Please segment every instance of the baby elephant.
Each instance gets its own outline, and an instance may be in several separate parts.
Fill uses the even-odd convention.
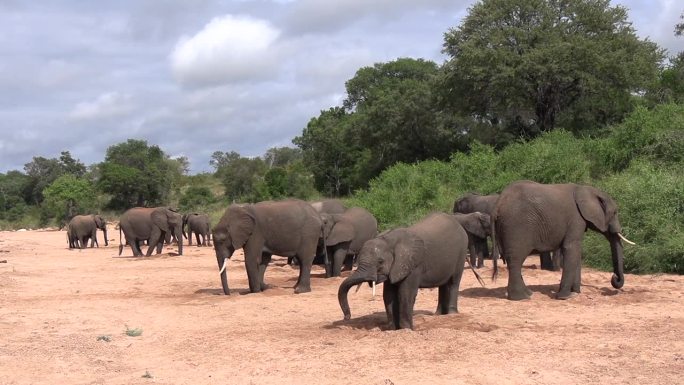
[[[347,295],[350,288],[363,282],[384,283],[383,297],[390,329],[413,328],[413,309],[418,289],[438,287],[438,314],[456,313],[459,287],[465,263],[468,237],[465,231],[454,216],[446,213],[433,213],[410,227],[394,229],[383,233],[363,245],[358,258],[358,268],[339,286],[338,299],[346,320],[351,318]]]
[[[194,231],[198,247],[199,246],[211,246],[211,222],[207,214],[191,213],[183,215],[182,220],[183,235],[188,239],[188,244],[192,246],[192,237]],[[186,227],[187,229],[187,236],[186,233]]]

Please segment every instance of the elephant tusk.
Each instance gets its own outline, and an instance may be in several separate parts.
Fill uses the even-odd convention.
[[[375,283],[376,285],[376,283],[374,280],[372,283],[372,296],[375,297],[376,287]]]
[[[225,270],[226,268],[226,264],[227,258],[224,258],[224,260],[221,268],[219,274],[222,274]]]
[[[629,240],[620,233],[617,233],[617,234],[620,238],[621,239],[625,242],[631,245],[635,245],[637,244]]]
[[[358,283],[360,284],[356,285],[356,289],[355,292],[356,294],[359,290],[362,284],[363,283]]]

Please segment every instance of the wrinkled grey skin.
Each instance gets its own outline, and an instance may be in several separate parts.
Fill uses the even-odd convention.
[[[193,213],[183,215],[183,234],[188,240],[188,244],[192,246],[192,236],[194,231],[198,247],[199,246],[211,246],[211,226],[209,217],[205,214]],[[186,228],[187,230],[187,237],[186,234]]]
[[[491,236],[491,226],[490,217],[488,214],[479,212],[475,212],[467,214],[458,213],[452,214],[462,226],[468,235],[468,247],[470,259],[470,264],[475,267],[483,267],[483,253],[478,253],[477,244],[482,243],[486,244],[486,237]]]
[[[353,207],[348,209],[343,214],[321,214],[323,225],[324,242],[327,248],[327,254],[330,262],[326,266],[326,277],[333,277],[340,276],[343,265],[347,256],[352,256],[357,254],[365,242],[373,238],[377,235],[377,221],[373,215],[365,209],[358,207]]]
[[[498,194],[484,195],[473,193],[468,193],[454,201],[453,213],[457,213],[468,214],[478,212],[485,214],[490,215],[493,210],[498,198]],[[480,268],[484,265],[483,261],[485,258],[489,258],[489,251],[486,237],[474,239],[474,245],[477,264],[473,264],[476,268]],[[471,263],[473,263],[473,258],[471,255]]]
[[[439,287],[438,302],[438,314],[457,313],[457,308],[459,287],[464,267],[468,237],[465,231],[453,215],[442,213],[433,213],[410,227],[394,229],[383,233],[363,245],[358,258],[358,267],[339,287],[338,300],[346,320],[351,317],[347,296],[349,289],[354,286],[366,282],[384,283],[383,298],[390,329],[413,328],[412,316],[416,296],[419,288]]]
[[[146,256],[150,256],[156,247],[158,255],[163,245],[167,235],[173,234],[177,240],[179,256],[183,254],[182,219],[182,215],[167,207],[147,208],[137,207],[128,210],[121,215],[120,220],[120,230],[125,236],[125,240],[130,246],[133,252],[134,256],[142,256],[142,252],[139,245],[141,241],[147,240],[149,245]],[[123,243],[120,243],[119,250],[119,255],[121,255],[123,248]]]
[[[91,241],[90,247],[99,246],[96,235],[98,229],[102,230],[105,242],[105,246],[108,246],[106,223],[100,215],[91,214],[93,215],[78,215],[73,217],[67,226],[67,236],[69,243],[69,248],[86,248],[88,239]]]
[[[241,247],[244,251],[245,264],[251,293],[255,293],[266,289],[264,274],[273,254],[289,257],[297,257],[300,262],[299,277],[295,286],[295,293],[303,293],[311,291],[310,282],[311,267],[321,235],[322,223],[320,216],[309,203],[299,200],[292,200],[262,202],[246,205],[232,204],[226,211],[212,232],[217,261],[219,268]],[[230,295],[226,270],[221,272],[221,281],[223,290],[226,295]]]
[[[526,287],[522,277],[522,265],[526,257],[533,252],[549,252],[560,248],[563,256],[562,275],[557,298],[562,299],[570,298],[580,293],[582,241],[586,228],[602,233],[610,243],[614,272],[611,283],[614,288],[620,288],[624,285],[623,249],[619,234],[622,230],[618,217],[616,202],[606,193],[593,187],[573,184],[555,184],[549,185],[528,181],[519,181],[511,184],[502,191],[492,214],[492,235],[495,241],[494,249],[500,249],[503,257],[507,260],[509,273],[507,297],[512,300],[530,299],[531,291]],[[497,273],[496,254],[494,254],[494,277]]]

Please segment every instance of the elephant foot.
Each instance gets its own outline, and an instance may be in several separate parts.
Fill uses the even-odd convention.
[[[560,292],[556,294],[556,299],[563,300],[571,299],[576,297],[580,294],[575,292],[564,293]]]
[[[526,300],[530,300],[531,296],[531,292],[528,293],[528,289],[523,291],[508,291],[507,295],[507,299],[515,301]]]
[[[295,294],[299,294],[304,293],[311,292],[311,288],[309,287],[305,287],[299,286],[294,289]]]

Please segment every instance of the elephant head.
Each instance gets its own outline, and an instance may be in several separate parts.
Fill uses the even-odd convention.
[[[153,224],[156,226],[167,234],[172,234],[175,236],[178,243],[179,255],[183,255],[182,228],[182,215],[171,209],[166,207],[159,207],[153,211],[151,215]]]
[[[341,221],[342,217],[340,214],[321,214],[321,218],[323,223],[323,235],[326,245],[329,246],[335,245],[343,242],[347,242],[352,240],[355,234],[353,225],[345,221]]]
[[[586,222],[588,227],[604,235],[611,245],[611,252],[614,270],[614,274],[611,279],[611,285],[617,289],[621,288],[624,284],[624,263],[623,248],[621,243],[621,239],[629,243],[634,244],[625,238],[621,233],[622,229],[617,213],[617,205],[613,199],[606,193],[593,187],[578,185],[574,192],[574,198],[580,214]]]
[[[406,229],[398,229],[383,233],[374,239],[367,241],[362,248],[359,255],[357,268],[340,286],[338,292],[338,301],[346,319],[350,319],[351,315],[347,297],[349,289],[364,282],[374,283],[381,283],[387,280],[395,284],[405,279],[412,270],[421,262],[424,249],[424,244],[422,240]]]
[[[491,222],[490,215],[479,212],[475,212],[470,214],[454,214],[455,217],[468,234],[471,234],[479,238],[485,238],[491,234]]]
[[[256,221],[250,205],[235,205],[230,206],[226,211],[216,226],[212,229],[212,235],[218,263],[220,267],[220,272],[223,289],[225,294],[229,294],[226,271],[225,272],[227,259],[231,258],[235,250],[242,248],[246,243],[255,228]]]
[[[93,215],[93,219],[97,228],[103,231],[104,238],[105,242],[105,246],[108,246],[108,239],[106,225],[106,221],[99,215]]]

